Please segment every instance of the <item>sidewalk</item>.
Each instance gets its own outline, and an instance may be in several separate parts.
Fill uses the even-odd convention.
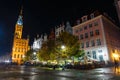
[[[103,68],[97,68],[92,70],[98,72],[100,73],[109,74],[115,74],[120,75],[120,67],[116,69],[113,67],[107,67]]]

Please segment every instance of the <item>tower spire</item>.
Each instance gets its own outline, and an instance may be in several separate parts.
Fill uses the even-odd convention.
[[[21,6],[21,8],[19,16],[17,22],[18,25],[23,25],[23,6]]]
[[[24,14],[23,13],[23,5],[21,6],[20,15]]]

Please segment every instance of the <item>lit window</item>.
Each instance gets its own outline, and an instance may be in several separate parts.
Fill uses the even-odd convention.
[[[22,58],[23,58],[22,54],[21,57]]]
[[[18,56],[17,58],[19,58],[19,53]]]
[[[16,58],[16,54],[14,54],[14,58]]]

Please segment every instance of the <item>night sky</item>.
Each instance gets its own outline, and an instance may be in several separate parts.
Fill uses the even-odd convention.
[[[94,11],[97,10],[104,12],[105,12],[117,22],[117,16],[114,3],[113,0],[77,0],[79,1],[73,0],[66,0],[68,1],[62,0],[53,0],[55,1],[49,0],[23,0],[25,1],[19,0],[0,0],[0,55],[6,54],[7,53],[11,53],[12,46],[13,40],[14,31],[16,22],[17,21],[21,6],[22,4],[23,6],[23,27],[23,37],[26,38],[28,34],[30,37],[30,45],[38,33],[40,35],[45,33],[49,34],[51,29],[58,25],[59,25],[63,22],[66,23],[66,21],[70,21],[72,27],[76,20],[87,14],[89,14]]]

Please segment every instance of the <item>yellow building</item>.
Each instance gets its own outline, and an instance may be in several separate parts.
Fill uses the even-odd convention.
[[[12,54],[12,62],[17,62],[15,63],[21,64],[23,61],[23,57],[24,59],[25,54],[29,49],[29,39],[23,39],[22,37],[23,23],[22,9],[21,8],[20,14],[18,18],[17,22],[15,26],[14,38],[13,41]]]

